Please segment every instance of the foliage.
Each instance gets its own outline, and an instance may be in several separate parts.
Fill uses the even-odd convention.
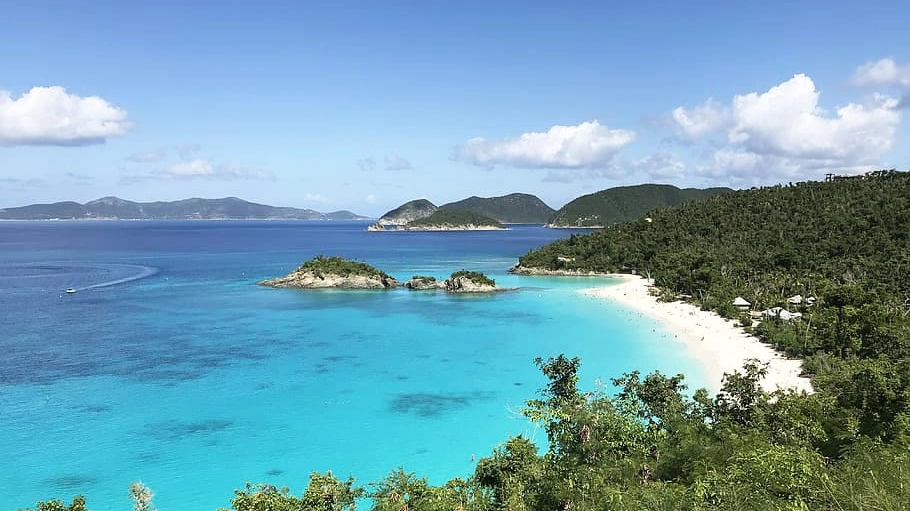
[[[67,506],[62,500],[49,500],[36,503],[35,511],[88,511],[86,507],[86,500],[84,496],[80,495],[74,497],[71,503]],[[32,511],[30,507],[19,511]]]
[[[699,200],[732,191],[728,188],[690,189],[680,189],[672,185],[645,184],[633,186],[615,187],[579,197],[570,202],[555,212],[549,222],[552,225],[560,227],[574,227],[607,226],[620,222],[636,219],[644,216],[651,210],[679,205],[686,202]]]
[[[435,283],[437,279],[436,278],[432,276],[415,275],[410,278],[421,283]]]
[[[418,199],[407,202],[396,208],[385,213],[380,219],[393,219],[403,215],[410,215],[416,212],[424,212],[428,215],[436,210],[437,208],[433,203],[426,199]]]
[[[414,220],[408,223],[407,227],[455,226],[464,226],[468,225],[500,228],[504,228],[504,225],[495,219],[482,214],[470,211],[445,208],[440,208],[430,215],[425,217]]]
[[[484,198],[473,196],[463,200],[446,204],[439,209],[465,210],[480,214],[497,220],[504,223],[520,223],[543,224],[549,220],[555,211],[534,195],[519,193],[514,193],[498,197]]]
[[[464,278],[471,281],[476,284],[481,285],[495,286],[495,280],[480,272],[466,270],[462,269],[454,272],[450,276],[450,280],[453,280],[457,278]]]
[[[906,376],[910,358],[910,233],[910,172],[880,171],[853,179],[830,182],[809,182],[732,192],[649,213],[650,221],[642,219],[619,224],[587,235],[576,235],[529,252],[519,259],[521,266],[605,272],[634,272],[651,276],[666,298],[688,297],[694,303],[751,327],[755,335],[789,355],[806,359],[806,371],[813,375],[816,389],[837,402],[837,416],[846,439],[851,433],[892,440],[910,433],[910,377]],[[778,306],[803,316],[788,320],[764,317],[757,323],[731,305],[736,296],[743,296],[758,311]],[[787,302],[795,294],[806,298],[797,304]]]
[[[318,276],[331,275],[349,276],[353,275],[358,276],[376,277],[386,279],[391,278],[387,274],[366,263],[350,260],[337,256],[329,256],[317,255],[316,257],[300,265],[295,271],[298,272],[312,272]]]
[[[133,508],[134,511],[154,511],[155,508],[152,501],[154,494],[150,488],[146,486],[140,481],[132,482],[129,488],[129,496],[134,503]]]

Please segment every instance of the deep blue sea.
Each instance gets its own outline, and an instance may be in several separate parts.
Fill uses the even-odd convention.
[[[473,473],[472,455],[484,456],[510,436],[521,434],[541,440],[545,437],[520,415],[521,406],[546,383],[532,359],[563,354],[582,357],[581,387],[586,388],[633,369],[690,373],[690,385],[700,385],[698,366],[678,344],[668,345],[650,321],[612,304],[583,296],[577,290],[611,283],[605,278],[517,277],[505,272],[529,249],[568,235],[568,231],[519,226],[506,231],[372,233],[363,222],[119,222],[0,222],[0,511],[32,506],[39,500],[84,494],[92,511],[128,509],[127,486],[138,479],[153,489],[159,509],[212,511],[229,505],[234,491],[247,481],[286,485],[299,495],[312,471],[327,471],[367,484],[401,465],[436,484]],[[402,280],[419,273],[443,277],[460,268],[482,271],[517,291],[485,296],[454,296],[439,292],[276,290],[255,285],[258,280],[285,274],[318,253],[364,260]]]

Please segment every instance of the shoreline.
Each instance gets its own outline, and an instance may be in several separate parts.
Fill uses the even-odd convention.
[[[762,388],[770,392],[781,388],[814,393],[810,379],[802,376],[802,361],[798,359],[789,359],[755,337],[746,333],[731,320],[727,320],[714,313],[683,302],[659,302],[656,297],[649,294],[650,283],[639,275],[611,274],[612,278],[623,279],[619,284],[582,290],[582,294],[597,299],[606,299],[626,306],[659,321],[669,332],[673,333],[676,341],[683,343],[690,356],[700,363],[711,392],[715,393],[720,390],[723,374],[741,369],[747,359],[757,359],[762,363],[768,363],[767,374],[761,383]]]

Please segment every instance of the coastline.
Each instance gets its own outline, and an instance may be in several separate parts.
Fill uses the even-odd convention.
[[[711,392],[719,391],[724,374],[741,368],[747,359],[755,359],[768,364],[766,377],[761,382],[762,387],[769,392],[781,388],[812,393],[811,381],[805,377],[801,377],[802,361],[785,357],[757,338],[747,334],[732,322],[714,313],[683,302],[659,302],[656,297],[649,294],[649,284],[647,280],[638,276],[613,273],[610,277],[623,279],[619,284],[582,290],[583,294],[596,299],[607,299],[621,304],[657,320],[674,334],[674,341],[682,342],[693,357],[700,362]]]

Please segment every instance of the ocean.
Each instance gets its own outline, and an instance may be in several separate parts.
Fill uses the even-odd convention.
[[[691,387],[702,385],[698,362],[690,359],[681,344],[668,344],[659,325],[619,306],[580,295],[580,289],[611,284],[609,278],[513,276],[505,272],[528,250],[571,233],[525,225],[502,231],[367,233],[365,222],[176,221],[97,221],[93,222],[0,222],[0,511],[33,506],[39,500],[85,495],[89,509],[103,511],[128,508],[128,484],[139,479],[152,489],[159,509],[210,510],[229,506],[234,491],[248,481],[287,486],[300,495],[311,472],[331,470],[338,477],[354,476],[360,485],[376,481],[400,466],[437,484],[473,473],[474,461],[515,434],[541,441],[546,437],[521,415],[521,408],[546,382],[532,361],[562,353],[582,358],[580,388],[589,389],[631,370],[686,373]],[[273,289],[255,285],[258,280],[283,275],[319,253],[366,261],[403,281],[416,273],[441,278],[458,269],[482,271],[513,291],[481,296],[449,295],[441,292],[302,290]]]

